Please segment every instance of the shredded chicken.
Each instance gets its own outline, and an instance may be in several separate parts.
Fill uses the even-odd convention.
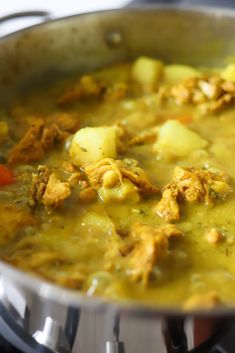
[[[178,193],[176,189],[175,191],[171,186],[167,186],[164,190],[162,194],[162,198],[161,199],[154,208],[154,212],[155,212],[162,218],[166,220],[164,221],[170,222],[178,220],[180,218],[180,214],[179,207],[177,200]]]
[[[67,165],[68,170],[70,175],[66,181],[62,180],[45,165],[43,165],[38,167],[37,173],[32,173],[32,180],[30,190],[30,194],[29,205],[33,207],[40,203],[47,207],[57,207],[61,206],[66,199],[71,195],[73,189],[75,190],[74,193],[78,195],[78,201],[83,202],[89,202],[95,200],[97,195],[95,189],[88,185],[90,184],[84,179],[84,175],[77,171]]]
[[[128,91],[128,87],[126,83],[122,82],[117,82],[116,84],[109,88],[107,90],[104,97],[105,101],[109,102],[113,102],[117,101],[126,97]]]
[[[128,255],[128,272],[135,281],[141,281],[145,285],[148,283],[150,275],[152,272],[154,267],[160,260],[166,256],[168,252],[169,242],[169,238],[178,238],[183,236],[183,232],[176,227],[175,225],[169,224],[162,226],[155,227],[151,226],[141,223],[137,223],[132,226],[131,232],[131,236],[134,241],[134,245],[129,254]]]
[[[47,166],[39,166],[37,173],[33,173],[32,178],[32,182],[30,190],[30,196],[29,205],[32,207],[38,203],[42,203],[43,205],[48,206],[57,207],[61,205],[63,201],[69,197],[71,193],[71,190],[69,182],[63,182],[53,173],[50,170]]]
[[[201,202],[211,206],[219,199],[224,200],[232,190],[228,183],[228,178],[222,173],[214,173],[207,170],[192,168],[188,168],[176,167],[173,173],[171,182],[165,188],[162,194],[162,198],[158,204],[154,207],[154,211],[161,217],[168,221],[173,221],[178,220],[180,216],[178,203],[182,200],[190,203]]]
[[[30,188],[30,195],[29,204],[31,207],[35,206],[37,202],[42,200],[43,195],[44,195],[51,171],[47,166],[43,165],[42,166],[38,166],[37,173],[33,173],[32,176],[32,180]]]
[[[176,84],[171,87],[170,90],[164,90],[163,95],[161,91],[162,99],[174,99],[177,104],[181,105],[190,103],[196,105],[204,104],[206,108],[206,112],[216,112],[225,109],[235,103],[235,86],[233,82],[227,81],[223,79],[218,76],[206,76],[204,77],[196,77],[187,79],[182,82]]]
[[[9,154],[8,161],[11,164],[24,163],[28,163],[40,160],[45,156],[45,152],[51,148],[55,143],[63,141],[67,137],[69,132],[74,132],[75,127],[78,125],[77,120],[74,115],[64,114],[56,114],[47,119],[52,123],[46,124],[45,120],[40,118],[34,119],[33,124],[26,132],[19,142],[13,147]]]
[[[56,113],[48,116],[46,119],[49,123],[53,124],[53,123],[57,125],[62,131],[73,133],[77,131],[80,125],[79,120],[79,116],[77,112],[71,113],[73,112],[59,112],[61,113]]]
[[[78,198],[80,202],[84,202],[85,203],[93,201],[97,198],[97,194],[95,190],[90,186],[86,186],[88,187],[81,189],[79,193]]]
[[[105,89],[104,83],[95,79],[93,76],[87,75],[83,75],[85,76],[82,76],[78,82],[77,82],[72,86],[66,89],[63,94],[59,97],[58,102],[59,105],[63,106],[69,104],[74,103],[80,100],[80,99],[94,97],[99,97],[104,93]]]
[[[157,135],[157,129],[159,128],[153,127],[155,128],[150,128],[141,132],[134,136],[130,138],[128,142],[128,146],[140,145],[145,144],[150,144],[154,142],[155,142]]]
[[[49,177],[47,185],[44,193],[42,197],[42,202],[45,206],[49,206],[56,207],[60,206],[66,198],[67,199],[71,194],[71,190],[69,182],[65,181],[65,182],[61,181],[54,173],[51,173]]]
[[[115,160],[110,158],[106,158],[97,162],[91,163],[84,167],[84,170],[91,184],[97,191],[105,182],[105,186],[111,188],[118,184],[122,184],[123,180],[127,179],[133,183],[138,189],[141,193],[148,194],[155,193],[159,191],[156,187],[151,184],[145,172],[138,166],[138,162],[134,160],[129,159],[119,160]]]
[[[213,205],[216,200],[219,199],[224,200],[232,190],[228,183],[228,177],[222,172],[218,173],[214,173],[207,170],[198,169],[194,168],[186,168],[176,167],[174,171],[172,179],[172,183],[176,186],[179,193],[185,200],[191,203],[196,202],[204,201],[206,205]]]
[[[158,231],[162,233],[169,239],[176,239],[180,238],[184,236],[184,234],[175,224],[171,224],[169,223],[158,227]]]
[[[39,119],[33,126],[32,125],[22,138],[16,146],[14,146],[9,155],[8,161],[10,164],[17,163],[25,163],[42,159],[44,155],[44,151],[43,146],[40,140],[42,135],[44,124],[43,120]]]

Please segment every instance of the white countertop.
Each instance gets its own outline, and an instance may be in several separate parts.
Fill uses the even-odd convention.
[[[0,10],[0,17],[13,13],[18,12],[33,10],[41,10],[48,11],[55,17],[59,17],[73,14],[78,13],[98,10],[109,9],[121,7],[128,3],[128,0],[65,0],[67,1],[59,0],[19,0],[21,1],[13,0],[6,1],[1,1]],[[35,19],[27,19],[29,18],[12,21],[10,21],[6,24],[0,24],[0,36],[21,28],[31,25],[39,21]]]

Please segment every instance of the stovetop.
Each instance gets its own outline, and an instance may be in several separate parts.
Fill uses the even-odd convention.
[[[22,352],[14,347],[9,343],[0,335],[0,352],[3,353],[22,353]]]
[[[192,350],[194,351],[183,350],[179,347],[177,350],[171,351],[171,349],[169,353],[173,352],[184,353],[216,353],[234,353],[234,345],[233,343],[235,335],[235,325],[232,325],[231,329],[226,335],[221,338],[221,336],[218,342],[215,342],[214,346],[208,350],[208,346],[204,346],[204,348],[200,349]],[[13,346],[8,342],[0,335],[0,352],[3,353],[24,353],[24,352],[18,349]],[[39,349],[35,351],[36,352],[34,353],[43,351],[43,347],[41,350],[39,347]],[[115,353],[120,353],[119,351],[117,352],[115,350]],[[124,350],[121,353],[125,353]],[[104,352],[99,352],[102,353]]]

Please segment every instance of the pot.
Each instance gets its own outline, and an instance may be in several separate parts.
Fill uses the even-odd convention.
[[[182,7],[157,6],[153,7],[124,9],[79,15],[54,20],[8,35],[0,40],[0,104],[6,104],[20,92],[73,73],[84,73],[112,64],[133,59],[140,55],[157,57],[167,62],[209,66],[221,64],[225,58],[235,53],[235,11],[215,8],[188,8]],[[186,313],[179,309],[145,307],[131,303],[118,303],[96,298],[90,298],[78,293],[58,287],[41,279],[35,278],[0,261],[0,305],[1,315],[0,320],[1,334],[11,340],[12,344],[28,353],[34,352],[38,349],[43,352],[73,353],[118,353],[209,352],[211,346],[233,321],[235,314],[235,309],[216,309],[211,311],[191,312]],[[231,341],[231,351],[235,351],[235,343]]]

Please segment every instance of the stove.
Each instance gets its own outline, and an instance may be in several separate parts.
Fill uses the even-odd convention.
[[[129,353],[143,352],[143,348],[148,340],[147,330],[156,329],[156,342],[149,340],[149,346],[145,352],[158,353],[235,353],[235,319],[230,319],[215,321],[212,318],[204,320],[198,319],[193,319],[193,330],[191,331],[192,339],[196,348],[192,348],[192,341],[190,344],[190,335],[188,323],[188,318],[173,317],[171,318],[164,318],[161,323],[161,331],[158,330],[159,318],[155,321],[154,319],[143,321],[140,327],[138,321],[127,322],[126,317],[118,314],[108,316],[109,333],[102,342],[102,346],[98,344],[96,348],[91,351],[97,353]],[[74,308],[70,308],[67,316],[64,332],[67,344],[53,345],[58,339],[58,325],[55,320],[47,318],[46,323],[43,329],[38,331],[32,336],[20,328],[6,308],[0,303],[0,353],[7,353],[90,353],[90,349],[82,350],[82,336],[80,335],[78,340],[75,338],[80,330],[87,337],[87,329],[89,326],[90,340],[95,342],[100,332],[100,327],[91,326],[91,321],[95,325],[94,318],[88,322],[87,319],[82,319],[80,310]],[[133,337],[134,332],[139,330],[140,341],[136,345],[132,343],[132,349],[128,339]],[[212,329],[213,333],[208,336],[209,338],[205,340],[203,336]],[[160,331],[161,339],[158,336]],[[199,340],[203,341],[202,345]]]

